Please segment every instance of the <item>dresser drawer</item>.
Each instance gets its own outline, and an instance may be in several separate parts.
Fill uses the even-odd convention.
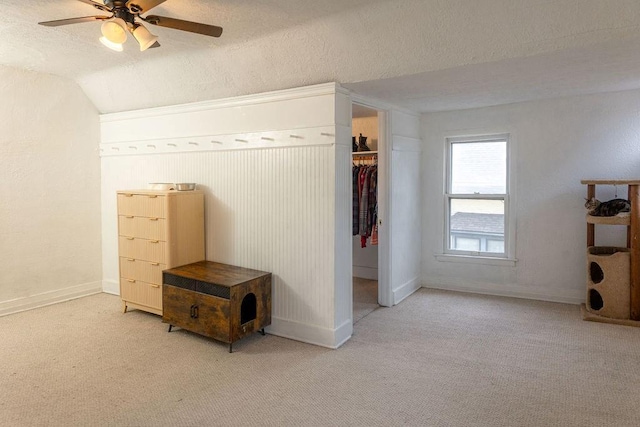
[[[152,217],[139,217],[131,215],[119,215],[119,235],[136,237],[153,240],[166,240],[166,221],[164,218]]]
[[[118,193],[117,197],[118,207],[118,214],[125,216],[136,216],[149,217],[166,218],[165,206],[166,202],[166,198],[164,195],[146,194],[122,193]]]
[[[122,258],[132,258],[146,261],[162,263],[166,263],[166,242],[158,240],[152,240],[123,236],[119,236],[119,253]]]
[[[157,262],[150,262],[133,258],[126,258],[120,257],[120,276],[126,279],[135,279],[154,284],[162,284],[162,271],[166,268],[166,264],[162,264]]]
[[[160,310],[162,310],[162,285],[147,283],[143,281],[132,279],[120,278],[120,293],[123,300]]]

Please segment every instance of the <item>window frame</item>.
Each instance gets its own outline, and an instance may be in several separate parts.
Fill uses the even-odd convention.
[[[494,261],[499,264],[503,261],[515,263],[515,224],[512,206],[513,198],[511,194],[513,186],[513,176],[511,168],[512,148],[512,136],[508,133],[495,133],[497,134],[446,137],[445,152],[446,163],[444,181],[444,224],[443,255],[437,256],[441,261],[462,260],[470,260],[474,262],[488,260],[490,265]],[[478,143],[499,142],[506,142],[506,159],[505,194],[474,194],[452,193],[452,149],[454,144],[467,143]],[[497,253],[493,252],[470,251],[451,249],[452,234],[450,227],[451,200],[499,200],[504,202],[504,252]]]

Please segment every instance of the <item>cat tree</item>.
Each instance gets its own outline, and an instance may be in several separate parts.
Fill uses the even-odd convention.
[[[605,217],[587,216],[587,294],[586,303],[582,307],[583,318],[587,320],[636,326],[640,326],[640,180],[582,180],[581,183],[587,185],[587,199],[595,197],[596,185],[628,185],[628,197],[631,207],[630,215],[626,216]],[[595,245],[595,225],[623,225],[627,227],[627,238],[626,247],[607,247]]]

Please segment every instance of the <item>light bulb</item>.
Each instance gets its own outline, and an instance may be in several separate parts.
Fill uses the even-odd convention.
[[[132,33],[134,37],[138,42],[140,46],[140,51],[144,51],[151,47],[157,41],[158,37],[149,32],[147,28],[142,25],[136,25]]]
[[[110,49],[115,51],[122,52],[123,48],[122,44],[112,42],[105,37],[100,37],[100,42],[104,45]]]
[[[127,27],[125,21],[121,18],[116,18],[104,22],[101,27],[101,31],[104,37],[111,42],[118,44],[122,44],[126,41],[127,37]]]

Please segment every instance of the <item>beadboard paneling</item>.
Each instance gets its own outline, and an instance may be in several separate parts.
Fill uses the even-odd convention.
[[[106,280],[117,280],[118,270],[116,190],[146,188],[149,182],[196,182],[205,193],[206,259],[273,272],[273,317],[334,329],[334,224],[335,182],[334,178],[335,150],[333,145],[320,146],[253,150],[108,157],[102,157],[102,167],[104,243],[104,271]]]

